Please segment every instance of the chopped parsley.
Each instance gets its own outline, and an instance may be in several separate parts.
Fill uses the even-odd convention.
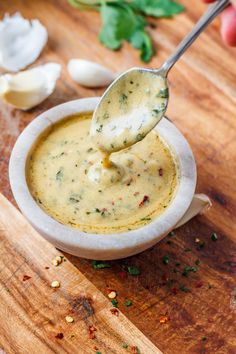
[[[165,265],[169,264],[169,261],[170,259],[168,255],[164,255],[166,256],[163,256],[162,260],[163,264],[167,264]]]
[[[132,300],[128,299],[126,301],[125,299],[124,305],[127,307],[132,306],[133,302],[132,304]]]
[[[187,293],[190,292],[190,289],[184,286],[181,286],[179,289],[183,292]]]
[[[136,276],[141,274],[140,269],[135,266],[128,266],[127,269],[128,273],[133,276]]]
[[[218,235],[214,232],[213,234],[212,232],[211,239],[213,241],[217,241],[218,239]]]
[[[94,269],[98,269],[111,268],[111,265],[108,263],[104,261],[94,260],[92,261],[92,265]]]
[[[117,299],[112,299],[111,302],[113,307],[117,308],[118,307],[118,303]]]

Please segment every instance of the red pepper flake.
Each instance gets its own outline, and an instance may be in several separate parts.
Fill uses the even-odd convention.
[[[55,338],[59,339],[63,339],[64,338],[64,334],[60,332],[56,334]]]
[[[175,296],[178,292],[178,289],[174,287],[174,288],[171,289],[171,291]]]
[[[158,170],[159,174],[159,176],[163,176],[163,169],[161,168],[159,168],[159,172]]]
[[[96,337],[94,332],[98,331],[97,330],[93,325],[90,325],[89,328],[89,338],[91,339],[95,339]]]
[[[116,316],[119,316],[119,312],[117,308],[113,308],[109,310],[111,311],[111,313]]]
[[[142,207],[145,203],[150,201],[150,200],[149,196],[145,195],[143,198],[143,200],[139,203],[139,207]]]
[[[161,318],[159,320],[160,324],[164,324],[168,322],[170,319],[168,315],[166,314],[159,317]]]
[[[97,346],[94,346],[93,348],[96,352],[99,348]]]
[[[200,281],[195,283],[195,288],[201,288],[203,286],[203,282]]]
[[[132,346],[131,349],[132,353],[135,354],[140,354],[140,351],[138,347],[136,346]]]
[[[46,270],[50,269],[50,267],[46,266],[45,267]]]
[[[24,275],[22,280],[25,281],[29,280],[30,278],[31,280],[31,276],[25,275]]]
[[[127,272],[123,271],[119,272],[118,275],[119,275],[121,279],[123,279],[127,278]]]
[[[113,200],[111,203],[114,207],[115,203]]]

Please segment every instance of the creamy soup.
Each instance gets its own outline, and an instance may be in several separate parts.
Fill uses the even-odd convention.
[[[104,94],[94,113],[92,121],[90,133],[93,140],[100,149],[108,153],[121,150],[143,139],[149,131],[153,129],[165,113],[168,100],[168,91],[167,80],[161,76],[146,71],[142,71],[134,68],[109,87],[107,93]]]
[[[169,205],[174,195],[178,179],[178,170],[173,156],[168,146],[156,132],[152,131],[141,141],[130,147],[110,155],[111,167],[105,168],[102,163],[103,155],[93,144],[89,136],[91,120],[91,114],[71,117],[54,126],[49,132],[40,138],[29,159],[27,168],[28,174],[28,185],[35,200],[49,215],[61,223],[86,232],[97,233],[111,233],[122,232],[138,228],[148,223],[162,213]]]

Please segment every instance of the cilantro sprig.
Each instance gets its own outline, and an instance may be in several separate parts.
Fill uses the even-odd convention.
[[[112,50],[118,50],[125,41],[129,42],[132,46],[140,51],[140,59],[146,63],[150,60],[154,53],[152,42],[149,32],[145,29],[149,26],[145,16],[150,16],[158,18],[167,17],[171,17],[182,12],[184,8],[182,5],[173,0],[111,0],[107,1],[103,0],[68,0],[71,5],[81,10],[95,10],[100,12],[102,20],[102,27],[100,31],[99,38],[102,44],[106,47]]]

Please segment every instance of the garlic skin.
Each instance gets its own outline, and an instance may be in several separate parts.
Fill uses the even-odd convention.
[[[16,72],[24,68],[35,61],[37,59],[46,43],[48,38],[48,34],[46,28],[36,19],[30,21],[22,17],[20,13],[17,13],[12,16],[5,14],[3,21],[0,21],[0,66],[8,71]]]
[[[20,72],[16,74],[7,74],[0,76],[0,97],[2,97],[4,101],[12,105],[17,108],[24,110],[27,110],[37,105],[46,99],[54,90],[57,80],[60,76],[61,70],[61,65],[56,63],[50,63],[38,66],[28,70]]]
[[[175,229],[181,226],[186,223],[191,219],[197,215],[203,213],[211,207],[212,205],[211,201],[207,195],[203,194],[195,194],[191,203],[188,209],[179,222],[175,225]]]
[[[81,85],[87,87],[92,88],[108,86],[115,78],[116,76],[112,71],[101,65],[97,63],[91,61],[79,59],[72,59],[68,62],[67,67],[68,71],[72,79]]]

